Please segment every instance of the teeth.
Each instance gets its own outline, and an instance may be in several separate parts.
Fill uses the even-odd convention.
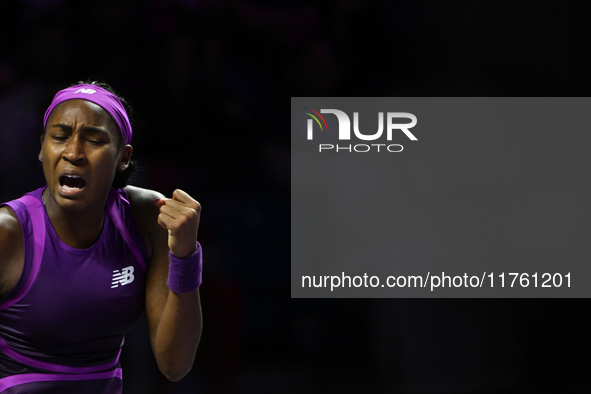
[[[60,185],[69,189],[79,189],[83,188],[86,184],[86,181],[80,176],[72,174],[65,174],[60,177],[60,182],[59,180]]]

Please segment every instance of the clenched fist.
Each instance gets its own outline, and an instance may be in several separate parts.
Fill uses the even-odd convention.
[[[168,230],[168,245],[171,253],[176,257],[182,259],[194,253],[197,249],[197,235],[200,218],[201,209],[201,205],[187,193],[177,188],[173,193],[172,199],[157,199],[156,202],[160,209],[158,220],[159,225]]]

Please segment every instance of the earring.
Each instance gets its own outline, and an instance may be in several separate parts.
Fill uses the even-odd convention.
[[[39,160],[42,161],[43,161],[43,157],[41,156],[39,156]]]
[[[123,170],[125,169],[125,165],[122,164],[121,167],[122,171]]]

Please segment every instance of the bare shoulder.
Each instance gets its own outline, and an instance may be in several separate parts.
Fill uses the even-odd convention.
[[[153,190],[128,185],[124,188],[127,191],[131,208],[137,224],[141,227],[151,227],[157,224],[157,218],[159,214],[159,208],[155,202],[156,199],[165,198],[162,194]]]
[[[9,250],[14,249],[15,243],[20,243],[22,248],[22,232],[19,220],[13,210],[7,206],[2,206],[0,209],[0,256],[5,256]]]
[[[157,234],[161,232],[161,228],[158,224],[158,217],[160,210],[155,201],[156,199],[165,198],[162,194],[152,190],[129,185],[125,187],[128,196],[134,219],[140,233],[146,244],[146,245],[151,256]]]
[[[127,191],[132,209],[137,211],[146,215],[156,212],[156,216],[159,211],[158,207],[155,203],[155,199],[166,198],[162,194],[153,190],[138,187],[129,185],[125,187],[126,192]]]
[[[4,295],[12,289],[17,283],[23,269],[24,257],[24,251],[21,227],[19,220],[13,210],[6,205],[0,208],[0,296]]]

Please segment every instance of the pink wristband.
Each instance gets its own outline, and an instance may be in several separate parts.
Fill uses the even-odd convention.
[[[170,290],[179,293],[184,293],[192,291],[198,288],[202,281],[202,250],[201,245],[197,243],[198,248],[193,254],[183,259],[179,259],[169,252],[170,263],[167,284]]]

